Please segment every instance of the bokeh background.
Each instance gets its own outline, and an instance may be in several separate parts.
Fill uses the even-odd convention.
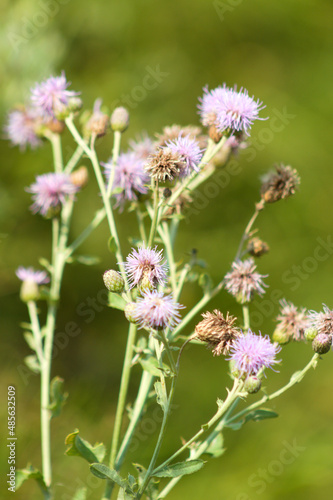
[[[256,225],[272,251],[259,262],[259,271],[268,274],[269,289],[263,301],[256,301],[252,309],[257,330],[271,334],[278,309],[271,296],[277,290],[296,304],[319,311],[323,302],[333,308],[332,274],[333,268],[332,248],[324,245],[333,238],[332,112],[333,42],[332,28],[333,4],[328,0],[301,2],[297,0],[237,0],[209,1],[97,0],[85,3],[79,0],[1,0],[1,122],[10,107],[25,100],[32,84],[64,69],[75,90],[81,90],[86,108],[91,108],[95,97],[102,97],[106,106],[127,105],[132,117],[123,144],[144,130],[153,135],[168,124],[198,124],[197,99],[206,83],[212,88],[223,83],[245,87],[268,106],[262,114],[276,119],[254,125],[251,150],[242,151],[236,161],[240,172],[213,196],[205,194],[205,185],[201,190],[207,201],[206,208],[183,223],[176,247],[177,258],[186,260],[194,247],[205,261],[215,283],[229,268],[240,237],[259,196],[260,176],[278,161],[297,167],[303,181],[296,197],[267,207]],[[331,352],[303,382],[269,405],[281,415],[275,420],[247,424],[237,433],[230,430],[225,434],[226,455],[208,462],[203,471],[183,479],[170,495],[173,500],[211,498],[231,500],[259,500],[331,498],[333,479],[332,381],[333,367]],[[108,229],[104,223],[85,244],[82,253],[97,255],[101,263],[90,267],[75,265],[67,267],[57,328],[60,333],[68,321],[75,321],[82,329],[54,359],[53,374],[63,377],[70,396],[61,416],[53,421],[53,451],[56,500],[69,498],[76,486],[87,485],[90,499],[100,499],[102,482],[91,476],[83,459],[65,457],[64,437],[77,427],[89,442],[102,441],[109,445],[126,336],[121,313],[102,307],[92,315],[79,316],[76,308],[91,309],[87,301],[96,298],[102,288],[101,273],[116,263],[107,249]],[[14,271],[19,265],[38,266],[38,258],[50,255],[50,223],[29,212],[30,197],[23,189],[33,181],[36,174],[52,170],[49,146],[25,154],[1,141],[1,202],[1,342],[0,385],[2,498],[11,498],[3,483],[7,472],[6,425],[6,394],[8,384],[17,386],[17,467],[23,467],[29,461],[40,468],[39,417],[39,379],[33,374],[24,381],[17,372],[29,350],[23,339],[20,322],[28,319],[26,310],[19,300],[19,283]],[[174,411],[160,459],[166,458],[178,445],[181,436],[188,438],[215,412],[217,397],[224,398],[228,379],[226,363],[200,346],[191,346],[184,355]],[[292,344],[283,349],[281,373],[270,375],[266,385],[271,391],[287,381],[294,371],[304,366],[312,354],[309,345]],[[99,205],[94,178],[78,202],[71,235],[77,235]],[[128,460],[129,470],[133,460],[146,465],[154,442],[152,432],[157,425],[153,407],[136,441],[140,450]],[[116,218],[127,250],[131,249],[127,237],[135,231],[134,215],[123,213]],[[237,315],[241,312],[224,290],[210,305]],[[31,480],[14,495],[17,500],[42,498],[37,487]],[[188,307],[199,299],[201,292],[197,285],[187,285],[182,300]],[[163,74],[153,90],[144,88],[145,75],[158,67]],[[112,143],[110,135],[98,144],[99,158],[107,160]],[[300,447],[288,464],[281,461],[285,449],[296,444]],[[135,395],[140,369],[134,371],[131,398]],[[64,135],[65,157],[72,151],[71,139]],[[262,471],[268,472],[262,483],[257,482]],[[318,261],[317,250],[327,257]]]

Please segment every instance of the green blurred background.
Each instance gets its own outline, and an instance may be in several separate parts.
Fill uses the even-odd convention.
[[[85,106],[90,109],[96,96],[111,108],[117,101],[124,105],[130,95],[131,126],[124,136],[124,144],[143,130],[151,134],[170,124],[198,124],[196,105],[203,86],[223,84],[243,86],[268,106],[262,114],[277,120],[257,123],[253,128],[251,150],[242,151],[237,160],[240,172],[211,196],[209,188],[201,187],[208,206],[182,224],[176,249],[177,258],[186,259],[194,247],[207,262],[209,271],[216,283],[229,268],[241,234],[258,198],[261,175],[277,161],[297,167],[302,179],[300,192],[293,198],[268,207],[256,224],[272,251],[259,262],[259,271],[268,274],[269,288],[264,300],[253,304],[254,322],[263,333],[271,333],[278,308],[270,298],[273,291],[282,289],[285,297],[298,305],[319,311],[323,302],[333,308],[332,276],[333,258],[329,252],[323,261],[315,260],[316,250],[333,237],[332,218],[333,181],[332,166],[333,61],[332,4],[329,0],[301,1],[230,0],[215,2],[200,0],[139,1],[1,0],[1,114],[3,123],[7,109],[26,99],[31,85],[64,69],[75,90],[81,90]],[[223,457],[209,462],[201,472],[183,479],[170,495],[173,500],[211,498],[233,500],[331,498],[332,485],[333,445],[331,384],[333,369],[331,352],[304,381],[269,406],[280,413],[279,419],[247,424],[238,432],[228,431],[225,437],[227,452]],[[66,269],[57,332],[61,332],[68,321],[75,321],[82,329],[54,359],[53,374],[63,377],[70,398],[60,418],[53,421],[53,458],[57,500],[72,494],[76,486],[87,485],[90,499],[100,499],[101,481],[89,475],[88,466],[79,458],[64,457],[64,437],[77,427],[89,442],[102,441],[109,445],[126,336],[121,314],[103,307],[93,317],[78,315],[77,307],[87,308],[88,297],[94,299],[102,288],[101,273],[116,263],[107,249],[108,228],[104,223],[85,244],[82,253],[98,255],[101,264],[91,267],[71,266]],[[23,188],[33,182],[35,175],[52,170],[49,146],[22,154],[3,140],[1,146],[1,330],[1,435],[5,437],[7,385],[17,386],[17,467],[22,467],[29,461],[40,468],[39,419],[39,378],[32,374],[24,384],[17,370],[30,351],[23,339],[19,323],[28,319],[26,310],[19,300],[19,283],[14,273],[19,265],[38,266],[38,258],[50,255],[50,224],[29,211],[30,198]],[[184,354],[174,410],[160,460],[178,446],[180,436],[187,438],[216,410],[215,398],[224,398],[228,377],[225,363],[200,346],[191,346]],[[283,350],[281,373],[270,375],[266,385],[271,390],[288,380],[292,372],[304,366],[311,355],[309,346],[292,344]],[[141,446],[130,460],[146,465],[154,442],[157,415],[152,407],[134,443]],[[78,202],[71,235],[77,236],[100,203],[93,180]],[[125,238],[136,229],[133,214],[122,214],[117,218],[126,251],[131,247]],[[210,305],[238,315],[241,311],[224,291]],[[42,498],[35,483],[29,481],[15,495],[16,500]],[[153,90],[144,90],[145,74],[158,66],[164,75]],[[1,438],[1,498],[11,498],[3,483],[7,468],[7,451]],[[187,285],[182,300],[188,307],[200,298],[200,287]],[[285,449],[295,443],[302,448],[287,465],[280,462]],[[106,160],[110,154],[111,136],[98,143],[99,159]],[[65,157],[73,150],[69,136],[64,137]],[[141,373],[138,368],[133,375],[132,399]],[[260,487],[256,480],[263,469],[269,474]]]

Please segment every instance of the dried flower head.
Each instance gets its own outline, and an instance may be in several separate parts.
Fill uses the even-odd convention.
[[[36,177],[36,182],[27,188],[26,191],[33,194],[32,199],[35,201],[31,207],[32,212],[35,213],[39,212],[44,216],[52,215],[60,210],[61,206],[66,200],[69,197],[74,197],[74,194],[80,189],[72,183],[69,175],[62,173],[50,173],[42,175]]]
[[[165,261],[163,261],[163,254],[162,250],[158,251],[156,246],[154,249],[142,246],[137,249],[132,249],[132,253],[129,254],[124,265],[132,288],[135,286],[142,284],[143,280],[147,285],[147,287],[155,288],[157,284],[164,285],[167,279],[167,273],[168,267]]]
[[[235,367],[242,375],[247,377],[257,375],[260,370],[264,368],[272,368],[272,365],[278,362],[275,358],[281,347],[275,344],[272,344],[269,336],[263,337],[259,331],[259,336],[249,330],[247,334],[243,334],[232,343],[230,359],[235,363]]]
[[[180,172],[180,176],[183,177],[190,175],[193,171],[200,172],[198,166],[202,157],[202,152],[197,141],[188,135],[184,137],[180,134],[176,140],[167,142],[167,146],[172,152],[177,154],[181,157],[185,164],[185,168]]]
[[[255,257],[260,257],[265,254],[269,252],[269,248],[268,244],[259,238],[257,237],[252,237],[248,242],[247,248],[247,252],[251,255]]]
[[[112,190],[119,188],[123,191],[112,194],[116,200],[115,207],[119,207],[123,209],[126,201],[136,201],[138,198],[138,194],[146,194],[148,191],[147,183],[149,183],[149,178],[143,167],[143,160],[133,152],[120,153],[117,164],[115,167]],[[105,174],[108,180],[110,179],[112,164],[110,159],[108,163],[101,163],[105,168]]]
[[[308,316],[305,308],[298,308],[292,303],[282,299],[280,302],[281,307],[280,309],[280,313],[275,320],[278,322],[276,330],[285,334],[287,338],[297,341],[303,340],[305,331],[310,325]]]
[[[22,282],[26,281],[30,281],[35,283],[38,285],[45,284],[50,282],[50,279],[47,274],[46,271],[36,270],[35,271],[33,267],[26,268],[22,266],[20,266],[16,271],[16,275]]]
[[[251,301],[255,293],[261,296],[265,293],[264,287],[268,286],[261,280],[268,275],[262,275],[254,271],[257,269],[252,257],[244,261],[239,260],[232,263],[232,269],[224,278],[225,286],[226,290],[236,298],[242,304]]]
[[[73,184],[79,188],[83,188],[84,187],[88,184],[89,179],[88,168],[83,165],[73,171],[70,175],[70,179]]]
[[[272,203],[288,197],[295,193],[300,183],[300,178],[296,170],[289,166],[279,165],[275,166],[276,172],[271,172],[262,178],[263,181],[261,189],[261,196],[264,201],[268,203]]]
[[[31,100],[35,107],[43,112],[44,118],[56,118],[63,114],[67,109],[71,98],[81,94],[78,92],[66,90],[70,83],[66,79],[64,71],[60,76],[54,77],[52,76],[41,83],[35,85],[35,87],[31,89]]]
[[[332,337],[333,335],[333,310],[331,310],[323,303],[323,312],[310,311],[308,315],[311,327],[315,328],[318,332],[318,334],[324,334],[328,335]]]
[[[38,137],[37,132],[40,127],[41,121],[40,115],[32,108],[27,108],[23,107],[12,111],[8,115],[7,122],[4,128],[4,132],[13,145],[20,147],[21,151],[25,150],[27,146],[30,146],[33,150],[42,144],[42,140]]]
[[[227,355],[233,343],[241,334],[238,328],[233,324],[237,321],[237,317],[229,316],[228,312],[225,318],[221,312],[217,309],[212,312],[207,312],[202,314],[204,319],[195,326],[195,336],[200,340],[207,343],[209,348],[212,348],[213,355]]]
[[[93,110],[91,115],[87,122],[84,126],[84,135],[88,137],[93,134],[98,137],[102,137],[106,134],[109,124],[109,116],[105,113],[101,111],[102,99],[96,99],[94,103]]]
[[[141,328],[163,329],[167,327],[173,328],[180,320],[179,309],[185,307],[180,304],[175,302],[172,295],[162,295],[164,293],[154,290],[152,291],[147,291],[142,297],[137,300],[133,315],[136,321],[140,324]]]
[[[179,177],[186,167],[186,165],[179,153],[174,152],[168,147],[161,147],[154,153],[149,157],[145,167],[146,172],[153,178],[159,181],[165,182],[167,180],[171,181]]]

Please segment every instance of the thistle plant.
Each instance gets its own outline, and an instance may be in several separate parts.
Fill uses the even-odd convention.
[[[202,126],[167,126],[153,137],[143,135],[141,139],[129,141],[127,151],[122,144],[122,135],[129,126],[129,112],[124,108],[115,108],[110,116],[98,98],[92,111],[82,111],[83,103],[78,92],[69,89],[70,85],[64,73],[36,85],[31,91],[30,102],[10,112],[5,129],[8,139],[22,150],[50,144],[55,171],[37,176],[25,190],[32,195],[31,213],[49,220],[52,257],[50,262],[41,258],[40,269],[18,267],[16,276],[22,281],[20,299],[26,303],[30,322],[25,338],[33,354],[26,359],[26,364],[40,375],[41,471],[32,464],[16,472],[16,489],[28,478],[36,479],[46,500],[63,498],[56,471],[52,472],[52,446],[51,419],[58,416],[66,399],[61,377],[51,377],[53,342],[65,269],[72,262],[79,247],[105,219],[109,228],[104,238],[115,256],[115,269],[106,269],[103,277],[96,275],[96,283],[103,279],[109,294],[110,320],[114,309],[123,310],[128,333],[114,424],[104,439],[111,440],[110,448],[102,444],[91,445],[76,430],[64,438],[69,456],[78,456],[86,460],[91,472],[105,484],[103,499],[164,499],[182,478],[203,468],[208,457],[218,457],[224,453],[223,434],[230,428],[237,430],[250,420],[256,421],[277,416],[266,405],[299,382],[331,348],[333,331],[333,311],[324,305],[323,312],[308,311],[283,298],[280,312],[269,331],[255,331],[251,326],[251,301],[264,295],[270,277],[260,273],[260,260],[270,249],[256,233],[254,226],[257,218],[267,205],[294,195],[300,183],[299,174],[290,166],[279,165],[262,180],[259,199],[240,239],[233,262],[221,265],[219,282],[214,286],[193,258],[181,263],[174,250],[177,233],[191,203],[194,191],[226,164],[239,148],[245,148],[254,121],[269,119],[261,114],[265,106],[243,89],[229,88],[224,84],[212,90],[204,89],[197,108]],[[208,348],[226,364],[232,382],[222,395],[217,394],[217,412],[162,463],[160,453],[165,440],[178,378],[182,376],[182,357],[191,355],[190,343],[198,343]],[[139,465],[129,446],[148,405],[159,405],[164,413],[150,461]],[[299,365],[287,384],[272,392],[262,389],[262,380],[269,377],[269,370],[282,371],[283,350],[293,341],[309,343],[309,361],[302,369]],[[95,178],[102,206],[75,240],[71,239],[71,223],[76,200],[83,196],[88,177]],[[136,243],[128,255],[123,253],[123,243],[118,236],[117,222],[127,209],[137,218],[137,232],[134,236]],[[201,299],[192,308],[183,303],[183,287],[189,281],[197,280],[203,291]],[[126,412],[133,365],[140,365],[142,371],[140,384],[128,418]],[[233,311],[224,310],[222,298],[220,309],[209,310],[209,302],[223,292],[236,298]],[[113,135],[111,158],[98,158],[95,139],[109,140],[108,127]],[[70,135],[75,143],[74,153],[65,165],[61,146],[63,133]],[[87,494],[83,487],[71,498],[85,500]],[[127,471],[122,468],[127,456],[136,465]],[[89,174],[86,166],[79,166],[83,157],[89,161]]]

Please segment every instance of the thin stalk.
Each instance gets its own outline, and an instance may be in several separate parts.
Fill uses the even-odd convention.
[[[158,227],[158,231],[162,239],[163,243],[165,247],[167,259],[169,267],[171,284],[173,293],[175,295],[177,287],[176,272],[176,265],[174,260],[172,244],[170,236],[169,228],[167,222],[163,222],[161,226]]]
[[[247,331],[249,330],[250,326],[250,322],[249,305],[247,304],[243,304],[242,308],[243,312],[244,326],[244,330]]]
[[[43,346],[41,333],[37,309],[35,301],[28,301],[27,305],[31,323],[33,335],[36,347],[36,353],[41,367],[44,362]]]
[[[152,247],[155,237],[156,230],[158,225],[159,203],[158,181],[157,179],[155,182],[152,178],[152,188],[154,192],[153,211],[153,216],[152,221],[149,238],[148,243],[148,247]]]
[[[61,139],[59,134],[51,133],[47,136],[50,141],[52,146],[53,158],[54,165],[55,171],[56,173],[60,173],[63,172],[63,161],[62,152]]]
[[[241,258],[244,243],[248,238],[251,231],[253,225],[261,210],[262,211],[264,207],[264,200],[261,200],[260,202],[255,205],[255,211],[247,225],[241,238],[241,240],[234,260],[236,261]]]
[[[147,237],[144,222],[144,214],[143,214],[141,209],[139,203],[137,203],[135,212],[136,212],[140,236],[144,244],[148,243],[147,242]]]
[[[112,154],[111,167],[110,177],[107,189],[107,197],[110,198],[112,188],[114,173],[115,167],[118,161],[120,151],[121,141],[121,136],[122,136],[121,132],[115,130],[114,135],[114,141],[112,150]]]
[[[99,225],[104,219],[106,215],[105,209],[103,208],[98,210],[95,215],[93,219],[90,223],[76,239],[72,242],[70,246],[68,246],[66,250],[65,259],[72,255],[77,248],[82,244]]]
[[[79,145],[78,145],[72,156],[68,162],[64,170],[64,173],[69,174],[70,174],[75,167],[82,156],[83,152],[83,148]]]

